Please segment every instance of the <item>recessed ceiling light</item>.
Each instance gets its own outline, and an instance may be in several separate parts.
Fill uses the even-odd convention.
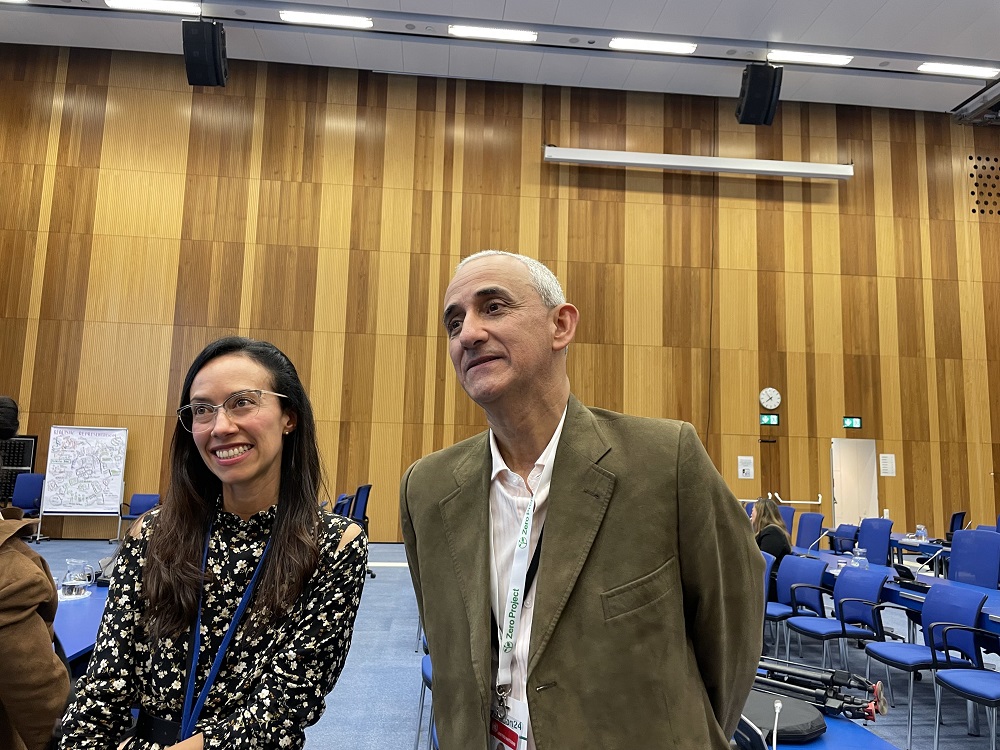
[[[117,10],[147,12],[197,16],[201,16],[201,8],[199,3],[185,0],[104,0],[107,7]]]
[[[820,65],[843,66],[852,62],[853,56],[848,55],[817,53],[773,50],[768,53],[767,58],[769,62],[794,63],[800,63]]]
[[[613,38],[609,44],[609,48],[624,51],[647,52],[665,54],[693,54],[698,46],[692,43],[657,40],[653,40],[626,38]]]
[[[922,64],[918,67],[918,71],[926,73],[987,79],[997,77],[1000,73],[1000,69],[978,66],[941,63],[927,62]]]
[[[280,10],[279,15],[281,20],[290,23],[347,28],[366,29],[373,27],[373,19],[368,17],[342,15],[306,12],[287,10]]]
[[[459,37],[486,39],[492,40],[516,42],[537,42],[537,32],[527,30],[496,28],[480,27],[461,25],[448,25],[448,34]]]

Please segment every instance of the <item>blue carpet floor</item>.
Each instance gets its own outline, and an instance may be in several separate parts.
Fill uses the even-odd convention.
[[[327,709],[319,722],[307,731],[307,747],[321,749],[384,750],[413,748],[417,723],[417,707],[420,688],[420,661],[423,653],[416,653],[417,625],[416,606],[401,544],[371,544],[370,558],[377,577],[367,581],[359,613],[352,648],[338,685],[327,700]],[[986,750],[989,746],[989,733],[984,711],[980,708],[981,737],[967,736],[965,703],[945,692],[940,746],[947,750]],[[38,545],[57,578],[63,574],[66,558],[79,558],[94,563],[113,552],[114,547],[103,541],[54,540]],[[893,672],[896,706],[886,717],[880,717],[869,729],[897,747],[905,748],[907,707],[905,674]],[[913,746],[917,750],[932,750],[934,698],[929,674],[915,684]],[[805,642],[801,656],[793,642],[792,658],[808,664],[820,664],[820,646]],[[864,674],[864,653],[852,648],[850,656],[853,671]],[[897,613],[890,613],[887,625],[899,632],[905,632],[905,620]],[[872,677],[884,680],[884,667],[873,665]],[[426,726],[419,746],[426,748]]]

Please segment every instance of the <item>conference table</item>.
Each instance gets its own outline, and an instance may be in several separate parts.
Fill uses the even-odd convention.
[[[929,575],[917,574],[915,579],[931,586],[953,586],[965,588],[984,594],[987,598],[977,626],[1000,636],[1000,590],[986,588]],[[884,573],[888,578],[883,593],[882,600],[905,608],[914,612],[920,612],[924,603],[925,593],[904,588],[893,581],[897,574],[894,568],[870,564],[868,569]],[[839,569],[838,561],[850,560],[850,555],[799,547],[792,547],[793,553],[803,556],[817,558],[828,564],[822,580],[824,587],[832,588],[836,581],[837,573],[832,572]]]
[[[54,624],[54,629],[72,666],[76,666],[75,662],[85,661],[93,650],[98,630],[108,596],[108,588],[93,586],[89,588],[91,595],[82,599],[59,601]]]

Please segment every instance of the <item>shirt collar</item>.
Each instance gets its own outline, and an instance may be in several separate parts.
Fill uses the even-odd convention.
[[[540,470],[553,461],[562,431],[568,409],[568,403],[549,442],[535,463],[535,467]],[[500,452],[492,429],[489,429],[489,441],[492,459],[491,482],[495,480],[498,474],[505,470],[510,471]]]

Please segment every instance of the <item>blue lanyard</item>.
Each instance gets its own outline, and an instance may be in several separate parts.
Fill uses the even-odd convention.
[[[195,627],[191,658],[181,724],[181,740],[187,739],[192,735],[204,704],[218,674],[229,646],[252,596],[255,586],[263,568],[271,543],[270,537],[251,579],[246,588],[213,662],[207,679],[196,701],[193,706],[198,658],[201,644],[200,630],[204,587],[203,583],[199,597],[198,615]],[[202,566],[202,574],[206,569],[212,526],[210,525],[206,538]]]

